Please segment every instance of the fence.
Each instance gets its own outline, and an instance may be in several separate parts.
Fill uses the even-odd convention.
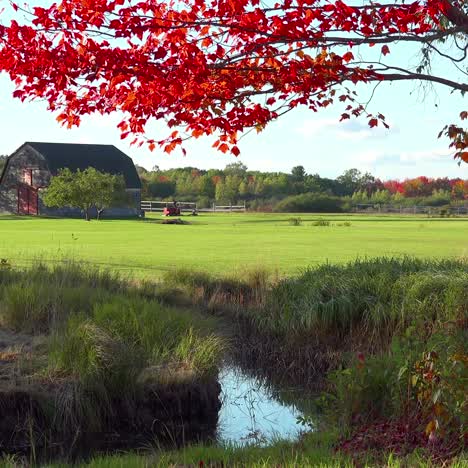
[[[218,205],[214,204],[208,208],[202,208],[198,209],[197,204],[198,203],[192,202],[177,201],[178,206],[180,207],[181,211],[191,211],[195,210],[201,212],[246,212],[246,208],[245,201],[243,205]],[[145,212],[162,212],[165,207],[173,206],[172,202],[152,201],[141,201],[141,210]]]
[[[358,213],[387,213],[410,214],[435,214],[433,215],[442,214],[468,215],[468,206],[451,206],[447,207],[421,206],[412,206],[410,207],[391,205],[359,204],[353,207],[352,211]]]
[[[154,201],[141,201],[141,210],[145,212],[161,212],[165,209],[163,208],[174,205],[170,202]],[[177,202],[178,206],[180,207],[181,211],[186,210],[191,210],[189,211],[197,210],[197,204],[193,202]]]
[[[203,211],[208,212],[208,211],[215,212],[246,212],[246,208],[245,201],[243,205],[219,205],[213,204],[211,208],[204,209],[199,211]]]

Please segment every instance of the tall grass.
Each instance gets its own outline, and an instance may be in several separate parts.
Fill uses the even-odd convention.
[[[357,350],[370,351],[376,355],[366,360],[365,377],[358,362],[353,371],[338,372],[331,379],[344,425],[353,419],[356,410],[386,416],[405,406],[402,391],[406,382],[395,384],[400,378],[402,358],[412,353],[412,365],[421,351],[447,348],[448,358],[457,352],[464,337],[448,337],[443,328],[466,326],[468,307],[468,263],[461,261],[427,261],[405,258],[358,261],[343,266],[325,265],[304,271],[299,277],[273,281],[261,270],[249,272],[239,278],[216,278],[206,273],[181,270],[168,273],[162,288],[146,283],[138,290],[119,277],[96,271],[84,271],[74,265],[52,269],[38,266],[27,272],[0,270],[0,323],[18,331],[49,334],[44,367],[31,378],[56,389],[54,402],[48,406],[50,427],[99,432],[115,423],[122,414],[132,415],[142,394],[182,379],[210,379],[215,375],[225,344],[213,331],[213,318],[194,309],[188,311],[163,305],[156,296],[169,303],[177,289],[187,302],[222,314],[236,325],[238,344],[235,351],[246,352],[253,365],[268,365],[275,373],[283,373],[290,382],[296,371],[304,385],[312,375],[352,361],[346,353]],[[331,451],[330,445],[321,450],[279,445],[270,450],[193,447],[184,452],[165,453],[147,458],[123,457],[95,459],[88,466],[166,466],[179,463],[218,462],[231,466],[302,466],[313,461],[315,466],[327,466]],[[398,336],[418,337],[414,346],[394,348]],[[401,463],[418,461],[417,457]],[[349,461],[342,457],[343,466]]]
[[[57,334],[52,341],[49,363],[57,369],[78,377],[81,382],[98,382],[108,385],[116,392],[126,388],[136,381],[136,376],[145,368],[151,366],[170,366],[175,369],[182,367],[190,367],[199,374],[212,373],[216,370],[223,348],[221,340],[203,328],[208,322],[199,315],[161,306],[157,303],[135,298],[130,299],[120,298],[112,301],[95,305],[91,315],[76,315],[69,318],[66,332]]]
[[[452,320],[459,319],[468,309],[468,264],[460,261],[427,261],[407,258],[403,259],[382,259],[358,261],[343,266],[327,265],[307,270],[299,278],[284,279],[271,289],[266,306],[260,313],[253,313],[252,318],[262,328],[280,334],[306,334],[316,336],[334,335],[337,339],[363,332],[368,340],[380,338],[405,325],[419,315],[426,321],[439,319]]]
[[[41,282],[23,280],[6,285],[0,286],[0,324],[14,330],[37,334],[42,333],[47,333],[53,329],[58,328],[66,321],[68,317],[79,312],[89,313],[95,303],[110,300],[113,296],[112,292],[88,286],[61,286],[47,281]]]
[[[41,263],[35,264],[30,270],[22,270],[0,269],[0,325],[19,331],[31,333],[47,333],[65,323],[68,317],[78,312],[90,313],[95,303],[109,300],[116,294],[126,295],[131,294],[128,282],[114,273],[90,267],[84,268],[71,262],[65,265],[57,265],[50,268]]]
[[[128,281],[117,273],[109,270],[104,270],[90,266],[85,267],[77,262],[71,261],[53,265],[47,265],[38,260],[29,268],[24,270],[22,269],[0,268],[0,284],[6,284],[21,281],[25,284],[42,282],[53,284],[59,288],[68,286],[72,287],[83,286],[87,286],[93,288],[100,288],[111,291],[123,291],[127,289]]]
[[[238,325],[238,338],[240,346],[234,347],[242,361],[253,366],[259,366],[301,384],[317,385],[317,377],[338,366],[347,364],[351,351],[383,352],[388,349],[394,336],[404,332],[410,324],[419,323],[418,332],[430,336],[432,325],[438,321],[465,321],[468,309],[468,262],[461,260],[422,260],[406,257],[358,260],[345,265],[327,264],[305,270],[300,276],[273,281],[266,275],[258,274],[256,280],[251,280],[256,276],[224,279],[215,278],[208,274],[184,270],[170,272],[166,277],[166,284],[186,292],[186,297],[194,303],[216,311]]]
[[[447,319],[454,320],[460,319],[468,308],[468,262],[452,260],[433,260],[378,258],[369,260],[360,260],[344,265],[324,265],[306,270],[298,277],[288,278],[271,283],[268,276],[259,272],[251,277],[222,279],[213,277],[206,273],[183,270],[170,271],[165,278],[165,285],[184,289],[194,302],[208,306],[214,304],[222,310],[237,310],[261,331],[285,337],[306,336],[316,338],[333,336],[338,340],[357,333],[366,334],[366,339],[379,339],[386,334],[390,334],[419,315],[425,320]]]
[[[21,371],[35,392],[50,396],[40,399],[50,428],[57,431],[102,431],[125,413],[127,417],[132,417],[132,409],[149,391],[154,392],[170,383],[192,385],[207,379],[214,381],[224,348],[224,341],[214,334],[214,319],[196,312],[166,307],[156,300],[148,298],[147,290],[141,291],[115,275],[70,264],[49,269],[41,265],[21,272],[10,270],[0,271],[0,325],[13,331],[47,336],[48,340],[42,356],[33,356],[39,365]]]
[[[270,284],[270,273],[262,269],[253,269],[245,271],[236,277],[214,277],[208,273],[184,269],[175,269],[166,273],[163,279],[164,286],[172,291],[178,290],[186,293],[186,299],[192,304],[205,306],[214,310],[225,310],[238,311],[254,306],[259,307],[264,304]]]

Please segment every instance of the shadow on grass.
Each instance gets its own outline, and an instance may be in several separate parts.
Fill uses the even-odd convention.
[[[0,215],[0,221],[19,220],[28,220],[32,218],[33,217],[28,216],[10,215]]]

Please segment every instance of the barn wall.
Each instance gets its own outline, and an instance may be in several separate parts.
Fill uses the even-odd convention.
[[[33,186],[38,187],[47,185],[51,177],[44,159],[27,146],[20,149],[9,158],[0,187],[0,213],[18,213],[18,198],[17,185],[23,182],[23,169],[28,168],[32,169],[33,173]]]
[[[126,192],[128,196],[129,200],[129,207],[133,209],[136,209],[139,214],[141,207],[141,189],[126,189]]]
[[[48,170],[45,160],[34,151],[26,146],[26,147],[20,149],[10,157],[5,175],[2,181],[2,188],[6,188],[9,189],[15,187],[19,183],[23,182],[23,170],[30,167],[33,171],[33,187],[39,187],[48,186],[50,179],[50,173]]]
[[[17,197],[17,189],[6,189],[0,187],[0,214],[10,214],[17,213],[17,208],[18,204]]]

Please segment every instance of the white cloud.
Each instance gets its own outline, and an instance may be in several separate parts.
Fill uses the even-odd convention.
[[[396,153],[385,151],[373,151],[371,150],[357,153],[352,155],[353,162],[354,161],[365,164],[389,164],[412,165],[426,162],[437,163],[444,163],[450,160],[450,155],[446,149],[436,149],[428,151],[421,150],[413,151],[405,151]]]
[[[367,124],[367,122],[355,120],[348,120],[341,122],[337,119],[310,119],[303,122],[301,126],[295,130],[305,138],[325,135],[332,138],[341,140],[360,141],[371,139],[380,139],[385,138],[392,134],[398,133],[400,129],[396,126],[391,126],[390,129],[386,129],[382,126],[375,128],[370,128]]]
[[[368,164],[372,164],[376,163],[379,159],[385,158],[385,154],[381,152],[371,151],[364,151],[366,152],[359,153],[353,157],[353,161],[354,159],[357,163]]]
[[[305,120],[300,127],[297,128],[297,133],[301,134],[305,138],[317,135],[322,133],[322,132],[334,127],[337,123],[337,119],[311,119],[309,120]]]
[[[449,158],[449,154],[447,149],[437,149],[429,151],[419,151],[401,152],[399,159],[402,163],[430,162],[446,162]]]

